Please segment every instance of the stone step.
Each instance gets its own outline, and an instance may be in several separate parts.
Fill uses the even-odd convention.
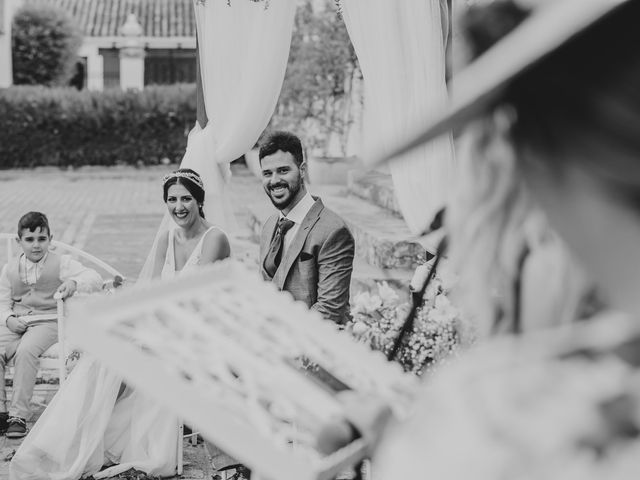
[[[402,218],[401,211],[394,190],[392,179],[390,174],[382,173],[378,171],[351,170],[348,174],[347,184],[350,193],[390,212],[397,217]]]
[[[403,220],[385,210],[362,199],[349,194],[346,188],[338,186],[319,186],[315,185],[310,187],[312,194],[320,196],[325,204],[343,218],[353,233],[356,244],[356,257],[362,259],[370,266],[380,269],[398,269],[412,272],[424,256],[425,248],[418,243],[405,224]],[[267,217],[274,212],[274,208],[266,202],[247,205],[249,225],[256,241],[259,237],[262,224]]]

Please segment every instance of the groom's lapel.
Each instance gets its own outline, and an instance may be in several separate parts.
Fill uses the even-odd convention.
[[[293,264],[297,259],[308,236],[312,228],[318,220],[321,212],[324,207],[322,201],[317,197],[314,204],[305,217],[300,226],[300,227],[288,248],[273,278],[273,282],[279,289],[283,289],[286,278]]]

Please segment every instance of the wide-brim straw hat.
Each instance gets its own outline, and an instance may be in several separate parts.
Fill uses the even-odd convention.
[[[398,143],[396,147],[372,160],[374,165],[397,157],[410,150],[472,120],[487,111],[499,98],[504,88],[550,54],[579,34],[595,25],[608,14],[625,3],[639,0],[554,0],[544,2],[531,13],[529,17],[476,60],[459,73],[454,75],[451,87],[453,94],[450,104],[441,115],[423,125]]]

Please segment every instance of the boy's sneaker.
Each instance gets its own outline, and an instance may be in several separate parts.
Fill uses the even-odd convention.
[[[20,438],[25,436],[27,432],[27,427],[26,420],[22,418],[13,416],[8,418],[8,427],[5,434],[6,438]]]
[[[7,412],[0,412],[0,435],[4,435],[7,430],[8,426],[8,419],[9,417]]]

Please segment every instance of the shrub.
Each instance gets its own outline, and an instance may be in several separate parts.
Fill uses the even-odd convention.
[[[109,90],[102,92],[61,88],[50,88],[31,86],[12,87],[0,91],[0,153],[0,168],[47,166],[113,165],[120,164],[156,164],[166,157],[173,161],[179,160],[184,153],[187,134],[196,121],[195,85],[150,86],[142,91]]]
[[[348,115],[354,77],[358,69],[357,58],[342,18],[331,8],[315,12],[311,0],[306,0],[297,8],[286,74],[276,110],[269,128],[295,131],[301,136],[305,147],[319,154],[326,154],[330,136],[337,136],[340,140],[342,150],[341,155],[345,153],[349,122],[353,120]]]
[[[77,59],[77,53],[82,41],[81,33],[74,22],[65,11],[45,5],[27,5],[18,10],[13,20],[12,33],[13,76],[14,84],[58,86],[67,85],[72,76],[75,63]]]

